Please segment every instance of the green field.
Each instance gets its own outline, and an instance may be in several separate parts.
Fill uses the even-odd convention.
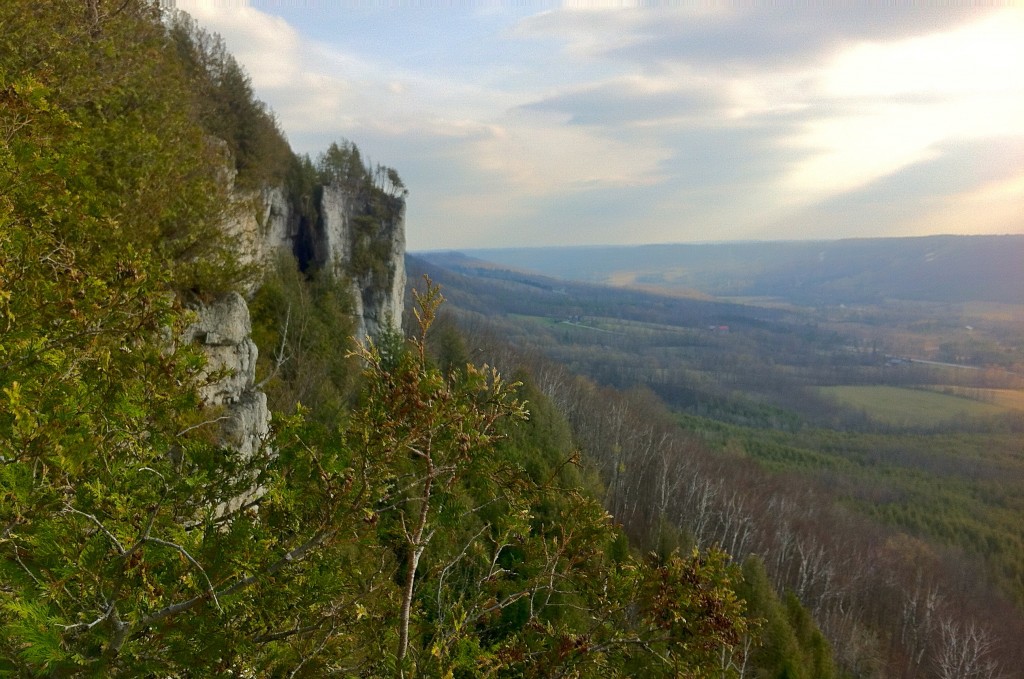
[[[999,402],[989,403],[958,396],[917,389],[886,386],[833,386],[819,388],[820,393],[834,399],[843,406],[863,411],[872,419],[891,425],[922,426],[932,426],[959,417],[987,417],[1005,413],[1009,408]]]

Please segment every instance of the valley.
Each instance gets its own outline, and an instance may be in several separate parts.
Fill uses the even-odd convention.
[[[651,243],[678,226],[736,239],[761,230],[725,231],[733,218],[764,220],[775,208],[728,198],[771,188],[800,160],[788,152],[756,182],[740,164],[767,162],[783,136],[737,146],[720,132],[798,131],[797,118],[748,112],[738,121],[725,98],[698,115],[675,145],[646,136],[670,121],[609,118],[606,132],[561,108],[559,90],[594,114],[587,83],[550,87],[515,70],[547,52],[560,68],[582,62],[541,24],[580,16],[570,7],[346,7],[317,26],[339,40],[333,47],[301,26],[303,17],[268,14],[270,7],[206,7],[192,16],[171,1],[7,0],[0,10],[0,180],[0,677],[629,677],[773,679],[1024,679],[1024,235],[535,248],[407,255],[406,243],[593,243],[607,237]],[[967,209],[972,230],[1019,230],[1018,182],[1006,184],[1005,219],[977,220],[997,195],[963,203],[971,186],[1000,186],[990,168],[1020,168],[1013,135],[986,141],[966,155],[936,138],[926,160],[985,171],[960,186],[895,198],[911,207]],[[881,234],[909,232],[840,203],[810,222],[787,220],[772,237],[844,232],[835,217]],[[634,115],[690,109],[689,95],[652,102],[619,68],[591,82]],[[805,25],[837,49],[872,32],[839,32],[832,15]],[[606,24],[617,45],[653,31],[637,14]],[[272,79],[296,88],[279,115],[256,95]],[[496,49],[498,69],[476,58],[436,59],[465,42]],[[722,154],[736,165],[729,191],[701,189]],[[795,35],[749,16],[772,55]],[[710,221],[680,214],[696,199],[734,212]],[[485,41],[458,27],[471,17],[491,25]],[[835,118],[834,94],[810,103]],[[403,176],[372,158],[400,159]],[[391,32],[404,16],[416,35]],[[228,47],[247,34],[239,59]],[[688,9],[679,26],[702,21]]]
[[[1024,453],[1024,306],[1001,301],[885,298],[848,304],[822,298],[814,305],[794,294],[721,298],[644,284],[642,289],[555,278],[455,254],[432,253],[410,265],[440,282],[467,337],[501,337],[522,356],[539,356],[618,393],[643,393],[666,409],[683,436],[699,441],[724,486],[733,489],[738,524],[771,522],[752,508],[783,501],[766,499],[758,488],[783,486],[782,498],[804,504],[804,530],[825,544],[840,534],[837,558],[851,561],[828,572],[855,569],[845,576],[871,592],[857,600],[881,638],[895,613],[871,599],[898,581],[907,592],[915,580],[943,591],[956,590],[958,611],[977,610],[981,625],[1018,630],[1024,617]],[[839,658],[846,652],[828,603],[802,597],[830,636]],[[868,574],[849,548],[886,553],[892,572]],[[748,545],[733,556],[762,553],[768,563],[786,550],[777,534],[758,550]],[[715,538],[724,546],[744,544],[739,532],[723,531]],[[693,535],[696,505],[691,503],[678,521]],[[781,590],[798,584],[776,574]],[[642,485],[631,492],[653,493]],[[1019,284],[1008,277],[1004,289]],[[889,666],[889,676],[902,676]]]

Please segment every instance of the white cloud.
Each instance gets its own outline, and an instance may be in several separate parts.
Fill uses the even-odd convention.
[[[963,96],[1021,94],[1024,90],[1021,74],[1024,69],[1024,10],[1006,10],[953,30],[915,37],[895,42],[863,42],[839,55],[828,69],[827,80],[824,84],[825,94],[846,97],[900,97],[912,94],[929,94],[943,96]]]
[[[1024,209],[1024,173],[1015,177],[990,183],[970,191],[945,196],[934,209],[921,213],[908,222],[906,232],[915,235],[924,235],[938,233],[971,234],[1002,234],[1020,231],[1021,216]]]
[[[938,146],[948,141],[1024,134],[1024,40],[1024,11],[1007,11],[954,30],[888,43],[861,43],[837,55],[818,75],[814,99],[835,105],[838,114],[809,121],[791,140],[794,146],[808,150],[808,157],[783,176],[781,187],[791,201],[807,204],[833,194],[853,189],[935,155]]]
[[[495,6],[471,14],[492,32],[467,36],[474,23],[461,16],[459,41],[445,34],[444,17],[433,16],[427,31],[410,20],[394,21],[384,12],[363,14],[358,45],[313,40],[279,17],[244,4],[179,0],[204,26],[219,33],[252,76],[257,94],[271,105],[298,151],[315,152],[340,137],[355,140],[371,159],[397,167],[410,189],[410,247],[504,244],[571,240],[573,221],[580,221],[581,239],[600,238],[634,242],[741,237],[799,237],[802,232],[758,231],[786,227],[788,214],[809,229],[800,215],[814,214],[815,224],[829,224],[828,201],[949,151],[950,143],[989,136],[1024,137],[1024,10],[1004,10],[960,25],[960,14],[897,12],[890,18],[858,9],[840,14],[787,11],[751,13],[723,3],[701,3],[689,9],[609,9],[606,3],[583,3],[589,11],[559,9],[516,20],[515,14]],[[997,230],[1022,202],[1020,182],[1002,179],[984,185],[962,187],[949,199],[916,203],[909,194],[904,205],[920,205],[920,216],[872,226],[895,234],[918,229],[954,202],[985,213],[986,200],[992,203],[991,217],[977,219]],[[851,212],[834,221],[847,231],[831,235],[857,235],[859,213]],[[610,198],[632,204],[626,209],[586,210]],[[558,234],[537,224],[565,225]]]
[[[650,184],[658,179],[658,163],[668,155],[664,149],[636,147],[618,140],[606,138],[585,129],[544,122],[544,116],[530,116],[534,121],[515,121],[513,126],[496,128],[496,133],[478,141],[471,153],[481,170],[495,172],[517,190],[533,196],[609,186],[617,187]]]

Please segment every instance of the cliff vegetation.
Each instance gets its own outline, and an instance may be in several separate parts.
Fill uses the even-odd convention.
[[[292,154],[269,111],[256,100],[245,75],[216,38],[148,0],[13,0],[0,6],[0,556],[0,674],[12,676],[234,676],[740,676],[747,672],[757,622],[738,593],[744,574],[718,549],[636,552],[597,498],[602,487],[580,458],[565,418],[527,379],[507,380],[492,368],[461,359],[458,337],[436,323],[441,294],[428,280],[417,295],[411,337],[396,332],[399,320],[354,312],[400,299],[403,185],[394,170],[365,167],[352,143],[335,144],[316,162]],[[226,444],[224,424],[237,422],[232,400],[214,405],[206,395],[239,375],[214,363],[209,346],[253,354],[245,342],[194,329],[217,305],[254,290],[252,329],[264,357],[242,387],[263,387],[275,411],[272,430],[250,450]],[[239,192],[256,192],[287,185],[283,255],[272,268],[226,223],[238,223]],[[324,195],[333,192],[354,241],[333,241]],[[760,579],[747,578],[750,601],[785,623]],[[343,339],[372,318],[375,341],[356,344]],[[234,327],[246,332],[249,319],[240,313]]]

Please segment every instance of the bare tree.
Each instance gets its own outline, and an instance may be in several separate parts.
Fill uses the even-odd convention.
[[[996,643],[992,634],[972,621],[964,623],[952,618],[947,618],[941,622],[941,635],[940,646],[933,660],[938,679],[1000,679],[1004,675],[993,655]]]

